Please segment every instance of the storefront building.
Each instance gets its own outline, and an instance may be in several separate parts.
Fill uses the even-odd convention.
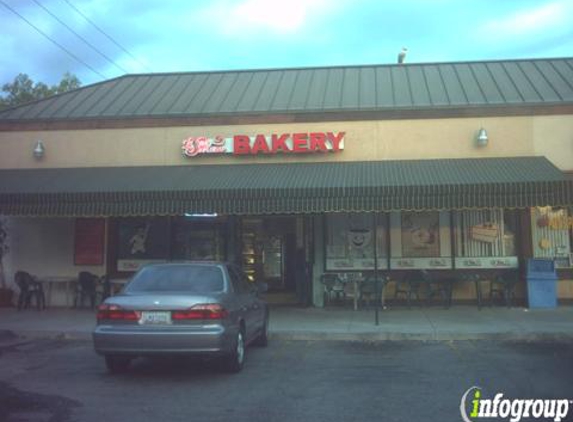
[[[276,300],[318,306],[324,305],[320,276],[326,272],[383,272],[398,280],[413,270],[423,269],[460,278],[465,274],[514,270],[522,274],[528,257],[554,258],[559,269],[558,296],[563,303],[573,299],[573,176],[573,58],[511,61],[370,66],[139,75],[129,75],[0,112],[0,212],[9,222],[11,249],[4,263],[10,281],[18,269],[42,276],[72,276],[84,270],[123,279],[147,263],[195,260],[226,260],[240,263],[253,281],[267,281]],[[472,283],[461,281],[454,286],[454,301],[472,301],[476,294]],[[525,282],[519,283],[517,295],[525,299]]]

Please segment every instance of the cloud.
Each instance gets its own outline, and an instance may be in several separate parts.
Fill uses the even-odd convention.
[[[488,21],[482,25],[480,33],[493,38],[500,38],[528,36],[550,32],[554,33],[560,30],[568,28],[572,20],[573,8],[571,4],[565,1],[555,1],[535,8],[519,11],[511,15]]]
[[[343,2],[334,2],[326,0],[244,0],[240,2],[232,2],[219,0],[210,4],[203,9],[198,11],[199,19],[203,22],[210,22],[214,31],[228,37],[248,37],[263,34],[268,34],[280,36],[292,36],[299,33],[306,27],[312,26],[315,22],[320,21],[340,7]]]

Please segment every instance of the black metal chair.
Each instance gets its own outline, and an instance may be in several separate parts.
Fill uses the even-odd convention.
[[[35,301],[36,307],[39,311],[45,309],[45,304],[46,302],[45,295],[42,283],[38,282],[32,275],[24,271],[19,271],[15,273],[15,281],[20,290],[20,293],[18,298],[17,309],[20,310],[28,308],[31,306],[33,299]]]
[[[98,276],[86,271],[81,271],[78,276],[78,283],[75,297],[74,302],[74,307],[83,307],[85,300],[88,299],[91,307],[91,309],[95,309],[96,302],[97,296],[97,284],[99,280]]]
[[[490,306],[492,306],[496,297],[504,301],[508,308],[512,307],[513,302],[515,295],[515,287],[517,286],[519,279],[519,275],[517,271],[509,271],[498,275],[491,281],[490,288]]]
[[[426,299],[429,305],[435,296],[440,298],[445,309],[449,309],[451,307],[452,299],[453,287],[456,281],[455,277],[432,277],[427,271],[423,270],[423,276],[426,283]]]
[[[464,274],[460,276],[461,281],[473,283],[475,287],[476,295],[476,299],[478,310],[481,310],[483,303],[483,295],[482,284],[485,279],[477,273],[467,273],[469,274]]]
[[[396,287],[394,295],[394,299],[397,300],[400,295],[405,297],[408,308],[412,307],[411,306],[412,298],[415,296],[417,303],[420,303],[421,296],[420,293],[424,282],[423,278],[418,272],[408,274],[405,278],[401,280],[397,280]]]
[[[105,275],[100,276],[98,281],[99,281],[101,289],[101,290],[97,292],[100,294],[101,298],[100,297],[100,302],[102,302],[106,299],[112,295],[112,289],[111,282],[109,276]]]
[[[419,305],[424,301],[427,305],[431,303],[432,299],[437,295],[441,298],[446,309],[451,307],[453,286],[456,280],[452,277],[435,278],[426,270],[419,270],[408,275],[401,281],[397,282],[394,299],[397,299],[399,295],[404,295],[406,299],[408,308],[411,307],[412,298],[415,297]]]
[[[386,286],[390,280],[388,276],[383,275],[379,275],[377,280],[373,275],[369,275],[360,283],[359,292],[359,301],[364,304],[364,301],[368,307],[372,299],[377,306],[379,302],[381,306],[385,306],[384,299],[384,290]],[[379,283],[379,286],[376,284]]]

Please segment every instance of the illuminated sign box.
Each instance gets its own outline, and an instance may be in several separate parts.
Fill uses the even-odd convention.
[[[344,142],[345,132],[307,132],[309,133],[260,134],[254,136],[242,135],[241,134],[230,137],[217,136],[213,138],[203,136],[186,138],[182,143],[182,154],[187,157],[195,157],[201,155],[212,154],[254,155],[293,154],[326,153],[331,152],[341,152],[344,148]]]

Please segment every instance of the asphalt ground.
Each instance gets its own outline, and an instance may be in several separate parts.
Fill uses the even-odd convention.
[[[573,342],[517,342],[472,340],[462,341],[402,341],[384,342],[273,340],[267,348],[249,348],[245,367],[240,374],[226,374],[213,362],[189,359],[136,360],[127,374],[111,375],[106,372],[103,359],[93,353],[91,342],[84,340],[34,339],[0,343],[0,420],[9,422],[22,421],[139,421],[296,421],[461,421],[460,408],[461,397],[471,386],[479,386],[485,398],[500,393],[509,398],[573,398]]]

